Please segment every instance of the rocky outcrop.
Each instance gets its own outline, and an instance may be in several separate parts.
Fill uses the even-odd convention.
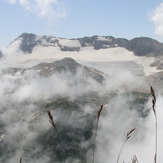
[[[38,37],[34,34],[29,34],[25,33],[20,36],[18,37],[22,38],[22,41],[20,45],[20,50],[21,50],[25,53],[31,53],[33,49],[36,45],[38,45],[39,42],[41,42],[36,39]]]
[[[127,49],[134,52],[135,55],[142,56],[158,56],[163,55],[163,43],[161,43],[153,39],[145,37],[141,37],[139,38],[135,38],[129,41],[128,46],[126,46]]]
[[[61,73],[62,72],[67,72],[72,74],[73,75],[77,75],[77,74],[79,70],[81,74],[80,75],[84,80],[84,77],[89,77],[95,80],[100,83],[104,80],[104,76],[106,76],[101,72],[95,69],[84,66],[76,62],[74,59],[70,58],[64,58],[64,59],[50,63],[41,63],[37,65],[30,69],[33,69],[39,71],[40,74],[44,76],[49,76],[57,72]]]

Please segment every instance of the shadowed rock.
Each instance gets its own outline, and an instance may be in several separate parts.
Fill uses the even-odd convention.
[[[74,59],[70,58],[64,58],[64,59],[50,63],[41,63],[33,67],[32,69],[39,71],[41,75],[45,76],[49,76],[57,72],[61,73],[62,72],[68,72],[74,75],[76,75],[78,71],[81,71],[81,76],[86,77],[90,77],[100,83],[104,80],[104,74],[101,72],[95,69],[84,66],[76,62]]]

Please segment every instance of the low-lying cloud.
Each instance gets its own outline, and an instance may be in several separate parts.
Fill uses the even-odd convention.
[[[66,131],[72,139],[76,139],[73,132],[77,129],[78,132],[76,136],[83,137],[82,132],[86,128],[91,125],[91,117],[95,119],[98,108],[96,104],[97,100],[101,104],[102,99],[106,93],[110,97],[105,106],[100,118],[97,137],[95,156],[96,163],[107,162],[105,163],[115,162],[120,148],[127,131],[133,128],[137,128],[130,140],[126,145],[121,157],[120,161],[129,162],[131,157],[135,154],[137,155],[140,162],[152,162],[154,154],[154,140],[155,136],[154,131],[154,116],[152,111],[147,117],[141,117],[139,111],[140,108],[139,101],[134,104],[133,103],[135,96],[131,92],[137,90],[139,91],[142,87],[148,90],[148,86],[146,81],[128,72],[110,74],[106,80],[102,85],[90,78],[84,78],[80,69],[75,76],[69,72],[57,73],[47,76],[40,76],[38,70],[36,71],[29,69],[25,71],[9,72],[1,66],[0,77],[0,134],[5,138],[1,141],[0,152],[0,161],[6,163],[17,163],[23,154],[23,162],[30,162],[51,163],[51,159],[44,149],[41,151],[42,146],[50,136],[48,136],[52,133],[51,139],[55,138],[56,134],[53,131],[47,115],[46,110],[41,107],[50,102],[54,102],[57,98],[68,99],[70,103],[76,100],[80,103],[80,108],[71,109],[71,107],[64,109],[62,105],[59,108],[51,109],[52,114],[59,130],[63,130],[59,126],[66,126]],[[82,139],[82,142],[78,142],[78,146],[87,151],[86,156],[86,162],[90,163],[92,159],[92,148],[89,147],[95,135],[92,135],[90,139],[86,140]],[[158,115],[162,115],[162,98],[160,95],[157,101],[157,107]],[[71,157],[63,161],[69,163],[82,163],[80,158]],[[151,99],[143,105],[147,111],[151,106]],[[69,144],[73,144],[73,140],[70,142],[65,140],[60,140],[65,143],[65,147],[69,148]],[[40,144],[36,142],[41,134],[45,134]],[[162,133],[159,132],[158,143],[162,144]],[[90,98],[93,98],[93,103],[83,102],[81,98],[86,101]],[[53,153],[55,156],[55,152],[49,147],[48,151]],[[91,93],[87,95],[88,92],[92,92],[98,95],[94,97]],[[89,127],[89,132],[94,132],[94,128]],[[162,156],[159,155],[159,162],[162,162]],[[162,120],[159,116],[159,124],[162,124]],[[161,146],[160,144],[158,153],[161,153]],[[147,156],[143,155],[146,150]],[[161,130],[161,125],[159,125],[159,131]]]

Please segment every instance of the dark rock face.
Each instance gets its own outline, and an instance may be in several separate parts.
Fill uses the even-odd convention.
[[[23,39],[22,40],[20,47],[20,51],[21,50],[25,53],[32,53],[33,48],[38,45],[43,46],[47,46],[59,47],[61,51],[79,51],[83,47],[92,46],[95,50],[111,48],[117,47],[121,47],[125,48],[130,51],[132,51],[135,55],[142,56],[159,56],[163,55],[163,43],[161,43],[155,40],[150,38],[144,37],[135,38],[131,40],[129,40],[122,38],[115,38],[111,36],[103,36],[101,37],[102,39],[98,36],[87,37],[75,39],[70,39],[75,41],[76,40],[80,42],[81,47],[74,47],[62,45],[59,41],[59,39],[52,36],[38,36],[34,34],[23,33],[22,35],[17,38]]]
[[[118,46],[117,42],[115,38],[111,36],[103,36],[104,39],[102,40],[98,39],[98,36],[91,36],[93,37],[88,37],[80,38],[79,40],[81,44],[82,47],[91,46],[93,46],[96,50],[109,48],[113,47],[117,47]]]
[[[53,72],[57,72],[68,71],[74,74],[75,72],[76,74],[77,68],[81,67],[81,65],[79,64],[74,60],[70,58],[65,58],[59,61],[56,61],[52,63],[41,63],[36,66],[35,66],[31,69],[40,70],[43,72],[41,73],[51,74]]]
[[[81,38],[80,41],[81,44],[84,48],[86,45],[93,46],[96,50],[103,49],[117,47],[123,47],[130,51],[134,52],[135,55],[140,56],[158,56],[163,55],[163,43],[159,43],[159,42],[155,40],[150,38],[144,37],[135,38],[131,40],[129,40],[122,38],[115,38],[111,36],[109,36],[103,37],[107,40],[98,40],[98,36],[94,36],[89,38],[90,37]]]
[[[94,42],[95,39],[96,41],[97,36],[91,36],[93,37],[88,37],[80,38],[79,40],[82,47],[85,47],[89,45],[89,46],[93,46]]]
[[[70,47],[64,46],[60,48],[62,52],[63,51],[79,51],[81,49],[78,47]]]
[[[29,34],[25,33],[20,36],[22,38],[22,42],[20,46],[20,49],[25,53],[32,53],[33,48],[37,45],[38,45],[38,41],[36,41],[36,35],[34,34]]]
[[[131,51],[133,51],[136,55],[141,56],[156,56],[163,55],[163,44],[153,39],[145,37],[141,37],[139,38],[135,38],[129,41],[129,43],[127,47],[126,48]]]
[[[31,69],[38,70],[39,70],[41,75],[46,76],[52,75],[53,73],[60,72],[58,73],[65,72],[69,72],[73,75],[77,75],[76,74],[78,70],[82,70],[81,76],[82,74],[84,79],[84,77],[90,77],[100,83],[104,80],[104,74],[101,72],[97,70],[90,68],[89,68],[78,63],[74,60],[71,58],[65,58],[59,61],[56,61],[52,63],[41,63],[36,66],[35,66]]]

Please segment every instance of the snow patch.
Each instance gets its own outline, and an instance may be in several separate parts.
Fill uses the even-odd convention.
[[[155,57],[137,56],[134,55],[133,52],[127,50],[127,49],[119,47],[115,47],[113,48],[96,50],[91,46],[86,47],[82,48],[79,52],[73,51],[74,52],[67,51],[65,52],[61,51],[59,47],[49,46],[51,47],[36,46],[33,50],[32,54],[28,55],[18,55],[18,54],[13,56],[12,59],[10,58],[4,60],[3,63],[11,67],[16,67],[25,68],[34,66],[42,62],[54,62],[55,60],[59,60],[68,57],[72,58],[79,62],[85,62],[83,61],[92,62],[97,62],[97,61],[102,63],[107,62],[131,61],[135,62],[135,63],[143,66],[143,68],[145,75],[149,75],[158,72],[162,71],[161,70],[157,70],[156,67],[152,67],[149,65],[155,61]],[[71,40],[61,39],[62,45],[76,46],[79,42],[76,40]]]
[[[63,39],[59,39],[58,37],[59,43],[60,44],[63,46],[70,47],[81,47],[81,45],[79,41],[80,40],[73,40]]]
[[[111,41],[111,39],[101,36],[99,36],[98,35],[97,40],[104,41]]]

